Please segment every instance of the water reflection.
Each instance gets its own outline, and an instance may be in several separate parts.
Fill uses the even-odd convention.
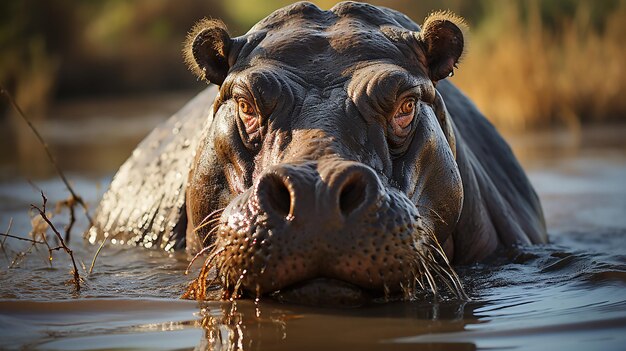
[[[394,339],[408,336],[458,332],[465,330],[468,325],[481,323],[473,312],[481,307],[484,303],[450,302],[434,303],[430,302],[394,303],[351,309],[315,308],[266,302],[258,303],[243,300],[225,303],[207,303],[202,308],[200,314],[204,335],[196,350],[291,350],[319,350],[328,348],[370,350],[389,350]],[[420,345],[430,350],[451,349],[449,343],[444,341],[436,341]],[[475,350],[473,343],[456,343],[454,349]],[[409,345],[394,344],[393,349],[410,349]]]

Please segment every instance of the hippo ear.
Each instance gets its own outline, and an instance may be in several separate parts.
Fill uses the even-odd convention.
[[[225,24],[218,20],[203,19],[196,24],[189,33],[185,42],[183,54],[186,62],[192,72],[199,77],[217,85],[221,85],[224,81],[230,68],[228,57],[233,42],[228,33]]]
[[[418,38],[424,49],[429,71],[429,75],[432,81],[437,81],[453,75],[453,71],[462,56],[464,49],[464,32],[468,29],[465,21],[460,17],[450,12],[446,11],[433,13],[426,18],[421,30]]]

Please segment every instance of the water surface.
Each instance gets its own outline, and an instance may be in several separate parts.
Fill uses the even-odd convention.
[[[123,349],[144,350],[207,350],[216,349],[283,350],[356,349],[365,350],[473,350],[477,349],[504,350],[626,350],[626,139],[626,127],[594,128],[575,136],[565,133],[547,133],[511,137],[513,147],[526,169],[542,200],[549,229],[550,243],[546,245],[506,249],[488,262],[457,268],[472,300],[394,302],[351,309],[315,308],[280,304],[269,301],[206,302],[202,304],[178,299],[192,277],[183,275],[189,258],[183,253],[166,253],[152,250],[107,246],[100,255],[92,275],[86,274],[96,249],[81,240],[77,229],[71,242],[84,280],[80,293],[70,283],[70,262],[62,252],[55,252],[51,263],[46,249],[33,250],[8,269],[18,253],[28,250],[29,244],[8,239],[0,253],[0,349],[83,350]],[[72,150],[62,154],[75,188],[93,208],[106,188],[114,170],[103,171],[83,162],[96,149],[98,155],[104,154],[110,145],[87,138],[78,130],[74,136],[63,124],[76,122],[68,119],[56,129],[62,137],[49,136],[55,150]],[[39,192],[12,168],[14,160],[4,154],[2,168],[8,171],[0,184],[0,232],[14,219],[11,233],[24,236],[30,229],[29,204],[41,204]],[[54,202],[69,197],[62,184],[52,176],[34,182],[50,199],[50,209]],[[135,133],[116,143],[126,146],[111,156],[110,164],[120,164],[148,127],[143,126]],[[111,119],[110,123],[97,123],[104,133],[113,133],[117,129],[129,131],[139,124],[136,120]],[[61,227],[68,220],[64,212],[52,218]],[[80,214],[76,229],[85,228],[86,222]],[[156,123],[165,117],[155,117],[144,123]]]

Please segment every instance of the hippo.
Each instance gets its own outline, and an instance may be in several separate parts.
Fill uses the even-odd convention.
[[[420,26],[396,10],[355,2],[343,2],[326,11],[304,1],[276,10],[240,37],[231,37],[222,21],[203,19],[190,31],[183,54],[192,71],[211,85],[145,138],[117,173],[98,207],[95,220],[87,235],[91,242],[109,239],[114,243],[171,250],[184,249],[191,253],[210,252],[204,267],[212,269],[227,298],[277,296],[298,301],[351,300],[399,294],[408,299],[425,289],[435,290],[439,278],[458,292],[463,291],[448,264],[461,265],[483,260],[507,246],[546,243],[547,235],[540,201],[509,146],[470,100],[445,78],[452,76],[464,52],[466,24],[451,12],[434,12]],[[194,286],[190,296],[200,297],[198,285]]]

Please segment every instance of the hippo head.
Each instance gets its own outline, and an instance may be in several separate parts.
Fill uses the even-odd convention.
[[[206,265],[214,268],[227,296],[295,296],[300,302],[397,295],[411,298],[421,285],[435,289],[437,275],[450,284],[457,284],[439,243],[446,243],[460,216],[464,191],[455,158],[455,139],[450,119],[435,83],[451,75],[463,51],[462,19],[448,13],[434,13],[420,27],[398,12],[361,3],[344,2],[326,12],[309,3],[298,3],[276,11],[243,35],[232,39],[221,22],[202,20],[189,35],[185,57],[193,70],[202,78],[221,87],[192,166],[187,189],[188,247],[195,241],[197,250],[207,246],[212,250]]]

